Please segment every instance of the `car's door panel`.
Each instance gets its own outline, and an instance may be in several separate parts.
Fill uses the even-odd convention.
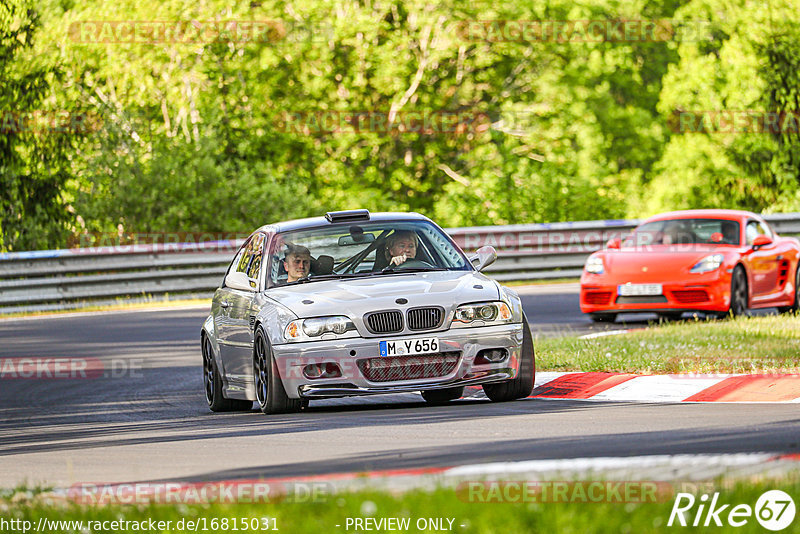
[[[249,368],[252,364],[253,331],[251,327],[252,303],[254,293],[236,290],[230,290],[229,325],[228,350],[225,354],[224,362],[226,374],[231,387],[237,386],[242,388],[246,378],[250,375]]]
[[[227,288],[219,288],[215,293],[212,303],[212,315],[214,319],[214,325],[220,350],[220,357],[224,362],[224,356],[228,350],[229,342],[229,338],[232,333],[230,327],[230,310],[229,303],[231,290]]]
[[[222,364],[221,369],[224,384],[228,382],[228,373],[227,364],[231,362],[235,331],[233,327],[231,316],[231,306],[235,296],[233,289],[226,287],[224,281],[222,287],[217,290],[212,303],[212,314],[214,318],[215,328],[217,335]],[[252,255],[252,251],[249,238],[235,256],[226,273],[235,272],[248,264]]]
[[[778,258],[781,249],[774,242],[749,252],[746,262],[750,264],[752,304],[757,304],[774,299],[778,289],[778,271],[780,266]],[[772,238],[770,230],[760,221],[750,219],[747,223],[745,232],[746,236],[746,244],[752,246],[753,240],[759,235],[767,235]]]
[[[253,236],[248,244],[250,257],[247,263],[241,262],[236,269],[248,275],[253,291],[231,290],[230,295],[229,308],[230,332],[228,349],[225,359],[226,374],[231,389],[243,390],[252,374],[251,368],[253,361],[254,321],[257,314],[255,307],[255,297],[261,286],[261,272],[265,235],[259,232]]]

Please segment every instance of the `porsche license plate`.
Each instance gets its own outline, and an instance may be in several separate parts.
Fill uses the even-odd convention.
[[[634,284],[628,283],[626,284],[622,284],[618,286],[618,296],[655,296],[663,294],[662,284]]]
[[[387,341],[380,341],[380,356],[384,357],[395,356],[426,354],[439,352],[439,344],[437,338],[423,338],[421,339],[402,339]]]

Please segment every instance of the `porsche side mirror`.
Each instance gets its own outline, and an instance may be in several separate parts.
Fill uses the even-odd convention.
[[[620,249],[622,241],[620,237],[616,237],[611,239],[607,242],[606,248],[611,249]]]
[[[752,244],[753,249],[756,250],[762,247],[772,244],[773,242],[772,238],[766,235],[761,234],[755,237]]]
[[[481,271],[493,263],[494,263],[497,258],[497,253],[494,247],[487,245],[478,249],[474,255],[470,256],[469,260],[475,267],[479,271]]]
[[[256,283],[249,278],[245,273],[236,271],[228,274],[225,279],[225,286],[234,289],[244,291],[252,292],[256,291]]]

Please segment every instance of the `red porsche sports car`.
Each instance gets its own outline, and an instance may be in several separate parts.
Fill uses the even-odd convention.
[[[581,279],[580,308],[597,322],[614,321],[618,313],[653,312],[665,317],[677,318],[684,312],[700,311],[709,314],[739,316],[749,308],[777,307],[781,312],[797,311],[800,300],[800,243],[796,238],[779,237],[759,215],[743,210],[681,210],[650,217],[624,239],[611,239],[605,249],[595,252],[587,259]]]

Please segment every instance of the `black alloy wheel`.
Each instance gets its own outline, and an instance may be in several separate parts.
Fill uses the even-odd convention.
[[[748,308],[748,289],[746,273],[741,266],[737,266],[734,271],[731,284],[731,301],[729,310],[729,314],[733,317],[738,317],[744,315]]]
[[[215,361],[213,349],[210,339],[204,334],[201,343],[203,359],[203,376],[205,396],[210,409],[215,412],[242,411],[248,411],[252,409],[252,401],[225,398],[223,394],[222,379]]]

